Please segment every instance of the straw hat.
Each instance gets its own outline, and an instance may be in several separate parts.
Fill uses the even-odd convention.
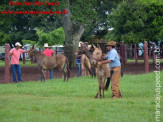
[[[21,47],[22,46],[18,41],[17,43],[16,41],[15,46],[17,46]]]
[[[115,46],[115,42],[114,41],[110,41],[104,46]]]
[[[47,48],[45,47],[49,47],[48,44],[49,43],[44,43],[44,47]]]

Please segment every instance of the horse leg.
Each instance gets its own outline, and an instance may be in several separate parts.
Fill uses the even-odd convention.
[[[42,74],[44,82],[45,82],[46,73],[46,69],[42,69],[43,76]]]
[[[105,85],[105,78],[102,78],[102,87],[103,93],[103,97],[104,99],[104,95]]]
[[[100,92],[100,79],[98,77],[99,89],[95,97],[96,98],[98,98],[98,96]]]
[[[66,73],[67,72],[63,71],[64,78],[64,82],[66,79]]]
[[[100,78],[100,98],[102,98],[101,91],[103,87],[103,80],[102,82],[103,78]]]
[[[98,94],[100,93],[100,87],[95,97],[96,98],[98,98]]]

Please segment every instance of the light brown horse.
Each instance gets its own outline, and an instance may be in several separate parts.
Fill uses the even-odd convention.
[[[93,79],[93,77],[96,77],[95,69],[93,65],[91,65],[90,61],[92,57],[94,49],[92,44],[92,47],[89,48],[85,46],[81,46],[77,51],[76,49],[75,55],[81,55],[81,63],[82,75],[83,73],[85,77],[85,74],[89,74],[86,72],[89,72]]]
[[[98,63],[98,61],[102,61],[103,60],[103,56],[102,51],[100,47],[97,48],[96,46],[95,49],[93,53],[92,59],[91,60],[91,64],[95,66],[96,68],[96,75],[98,79],[99,87],[99,89],[95,97],[96,98],[98,98],[99,93],[100,94],[100,98],[104,97],[105,84],[105,80],[107,79],[110,80],[110,69],[109,64],[104,64],[99,66]],[[103,90],[103,97],[101,94],[101,90]]]
[[[34,49],[33,50],[29,52],[29,56],[34,56],[38,65],[38,66],[41,71],[41,80],[43,77],[43,79],[45,83],[45,78],[46,72],[47,70],[54,69],[56,67],[58,67],[59,70],[63,72],[64,80],[64,81],[67,80],[67,82],[70,75],[69,68],[69,63],[67,57],[63,55],[58,55],[49,57],[44,55],[43,53],[38,51]]]
[[[90,74],[91,76],[91,66],[90,62],[88,58],[85,54],[82,54],[81,57],[81,70],[82,76],[86,76]]]

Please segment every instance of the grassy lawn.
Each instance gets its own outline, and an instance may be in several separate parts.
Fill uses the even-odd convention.
[[[108,122],[151,122],[155,121],[155,73],[151,73],[146,75],[125,75],[121,80],[120,87],[123,97],[124,98],[112,100],[111,88],[110,90],[105,92],[105,99],[95,99],[94,97],[98,89],[98,83],[96,79],[93,80],[89,77],[85,77],[73,78],[68,81],[70,82],[65,82],[61,79],[48,80],[44,83],[38,82],[24,82],[21,87],[16,84],[0,84],[0,121],[3,122],[40,122],[58,122],[56,121],[65,122],[103,122],[101,121]],[[163,77],[161,77],[160,81],[163,81]],[[163,105],[162,100],[161,102],[161,108]],[[163,109],[161,109],[161,114],[163,113]],[[161,116],[161,120],[163,120],[163,116]],[[162,88],[160,92],[163,92]],[[163,76],[163,71],[161,73]],[[161,84],[163,87],[163,82]]]
[[[30,60],[26,60],[26,63],[24,65],[22,60],[21,62],[20,60],[20,66],[37,66],[37,64],[31,64]],[[5,62],[1,60],[0,61],[0,67],[4,67],[5,66]]]
[[[135,60],[131,59],[128,59],[127,62],[134,63],[135,63]],[[144,60],[138,60],[138,63],[144,63]],[[153,63],[153,60],[151,59],[149,59],[149,63]],[[161,62],[159,63],[163,63],[163,59],[158,60]]]
[[[26,60],[26,64],[23,64],[23,61],[20,61],[20,65],[23,66],[37,66],[37,64],[31,64],[30,60]],[[5,62],[0,60],[0,67],[4,67],[5,66]],[[136,61],[132,59],[128,59],[127,62],[132,63],[134,63]],[[145,61],[143,60],[138,60],[138,63],[143,63]],[[149,59],[149,63],[153,63],[153,60],[151,59]],[[160,59],[160,63],[163,63],[163,59]]]

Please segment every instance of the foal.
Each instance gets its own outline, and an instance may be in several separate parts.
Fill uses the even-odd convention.
[[[33,50],[29,52],[29,56],[34,56],[38,65],[38,66],[42,73],[41,76],[41,80],[43,77],[43,79],[45,83],[45,78],[46,70],[53,69],[56,67],[58,67],[58,69],[62,71],[64,76],[64,81],[67,80],[67,82],[70,75],[69,70],[69,63],[67,57],[66,57],[63,55],[59,55],[48,57],[46,56],[42,53],[34,49]]]
[[[110,71],[109,64],[100,65],[99,67],[98,62],[98,61],[102,61],[103,60],[102,56],[103,57],[102,51],[100,47],[97,48],[96,46],[95,49],[93,53],[93,58],[92,56],[91,64],[95,66],[96,68],[96,73],[98,80],[99,85],[99,89],[95,97],[96,98],[98,98],[99,93],[100,94],[100,98],[104,97],[105,83],[106,78],[109,78],[110,76]],[[103,97],[101,94],[101,90],[103,90]]]

